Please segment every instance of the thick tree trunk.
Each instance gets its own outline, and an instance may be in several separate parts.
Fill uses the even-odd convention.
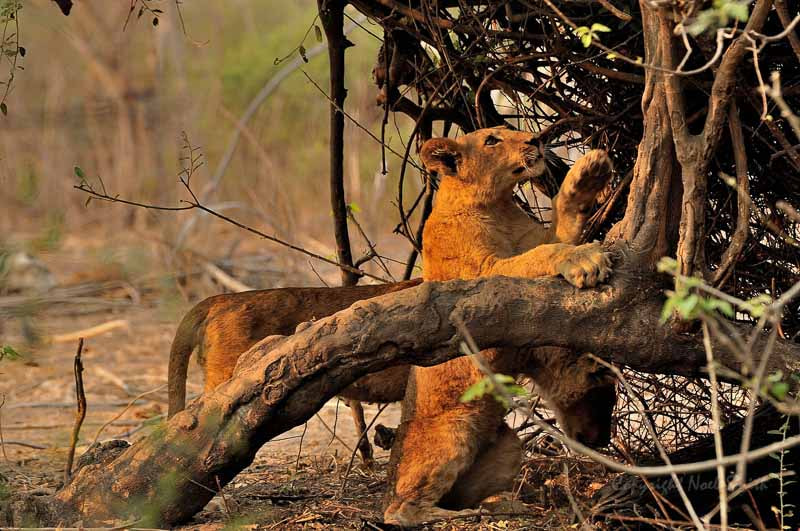
[[[676,156],[666,92],[665,73],[654,69],[645,69],[645,86],[642,98],[644,129],[639,147],[629,194],[629,198],[624,218],[612,228],[608,236],[610,240],[621,239],[628,242],[643,270],[652,270],[661,257],[673,254],[678,240],[678,228],[681,217],[681,198],[682,192],[679,163]],[[661,19],[658,12],[650,7],[647,2],[641,1],[642,18],[646,63],[661,67],[668,58],[665,48],[672,43],[662,40],[659,30]]]
[[[696,375],[702,373],[706,358],[701,343],[696,337],[674,335],[658,323],[661,290],[651,277],[641,278],[619,270],[612,285],[595,290],[577,290],[558,279],[521,280],[502,277],[428,284],[356,304],[347,310],[317,322],[293,336],[270,336],[242,356],[233,379],[195,402],[158,431],[109,460],[79,468],[72,481],[55,497],[59,512],[67,511],[87,522],[147,518],[163,526],[184,521],[201,509],[217,491],[250,463],[259,447],[270,439],[307,420],[333,395],[360,376],[400,363],[435,364],[457,356],[459,338],[454,322],[462,319],[481,348],[558,345],[596,353],[639,370]],[[800,348],[781,341],[770,359],[770,372],[782,368],[786,374],[800,369]],[[737,371],[739,361],[715,346],[719,362]]]

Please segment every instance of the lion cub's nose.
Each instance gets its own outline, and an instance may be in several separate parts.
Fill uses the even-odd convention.
[[[525,142],[525,144],[538,147],[537,148],[540,156],[544,156],[545,152],[544,144],[543,143],[539,141],[538,137],[534,136],[532,136],[529,140]]]

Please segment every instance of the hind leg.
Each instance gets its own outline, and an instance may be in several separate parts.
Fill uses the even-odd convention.
[[[497,441],[479,454],[471,467],[457,479],[452,489],[440,502],[441,507],[457,509],[462,508],[475,507],[489,498],[494,498],[501,494],[511,491],[513,484],[521,469],[522,453],[522,444],[516,433],[503,422],[498,431],[499,435]],[[496,507],[489,507],[491,511]]]
[[[478,452],[480,431],[474,409],[456,408],[440,415],[425,418],[417,417],[400,426],[393,450],[392,460],[397,464],[393,489],[388,498],[388,503],[384,513],[384,522],[402,526],[411,526],[435,519],[480,514],[477,510],[453,511],[435,507],[456,481],[473,463]]]
[[[363,463],[368,467],[373,465],[374,461],[372,447],[366,434],[367,428],[362,405],[360,401],[346,399],[346,403],[350,410],[357,433],[360,438],[358,442],[358,447]]]

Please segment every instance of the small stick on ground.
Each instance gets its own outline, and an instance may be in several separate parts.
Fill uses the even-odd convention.
[[[355,457],[356,452],[363,439],[367,438],[369,430],[377,420],[380,415],[389,404],[382,404],[371,421],[362,432],[354,450],[352,450],[349,462],[343,478],[341,486],[339,490],[339,498],[343,495],[347,482]]]
[[[229,522],[232,518],[231,510],[226,497],[223,491],[223,488],[219,480],[219,476],[215,476],[216,485],[218,490],[217,491],[220,495],[222,499],[224,508],[226,513],[226,517]]]
[[[10,461],[6,453],[5,444],[2,427],[2,408],[5,404],[5,394],[0,395],[0,449],[2,452],[3,457],[6,461]]]
[[[4,440],[2,443],[3,446],[8,446],[13,445],[40,450],[47,449],[47,447],[29,442],[24,441],[12,440]],[[8,460],[7,456],[4,457]],[[5,448],[3,451],[5,452]]]
[[[130,326],[128,320],[117,319],[85,329],[74,332],[62,334],[55,334],[50,338],[53,343],[66,343],[71,342],[77,339],[81,340],[86,338],[104,334],[108,332],[119,328],[123,328],[130,331]]]
[[[64,482],[65,484],[71,479],[73,461],[81,427],[86,415],[86,400],[83,383],[83,366],[81,356],[84,343],[82,336],[79,340],[74,362],[74,371],[76,387],[77,407],[76,418],[71,437],[71,439],[64,475]]]

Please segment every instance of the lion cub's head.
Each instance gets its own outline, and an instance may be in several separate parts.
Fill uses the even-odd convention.
[[[504,127],[498,127],[479,130],[456,139],[438,138],[429,140],[421,147],[420,154],[426,169],[437,174],[444,186],[464,189],[466,193],[480,201],[489,202],[500,199],[510,199],[514,187],[522,181],[541,176],[546,170],[543,149],[533,134],[519,131],[514,131]]]
[[[617,400],[616,385],[616,378],[613,372],[595,360],[593,356],[587,353],[578,355],[568,349],[553,347],[542,347],[540,354],[545,361],[535,368],[532,375],[540,396],[544,398],[555,414],[557,422],[566,435],[588,446],[601,447],[608,445],[611,436],[613,411]]]

